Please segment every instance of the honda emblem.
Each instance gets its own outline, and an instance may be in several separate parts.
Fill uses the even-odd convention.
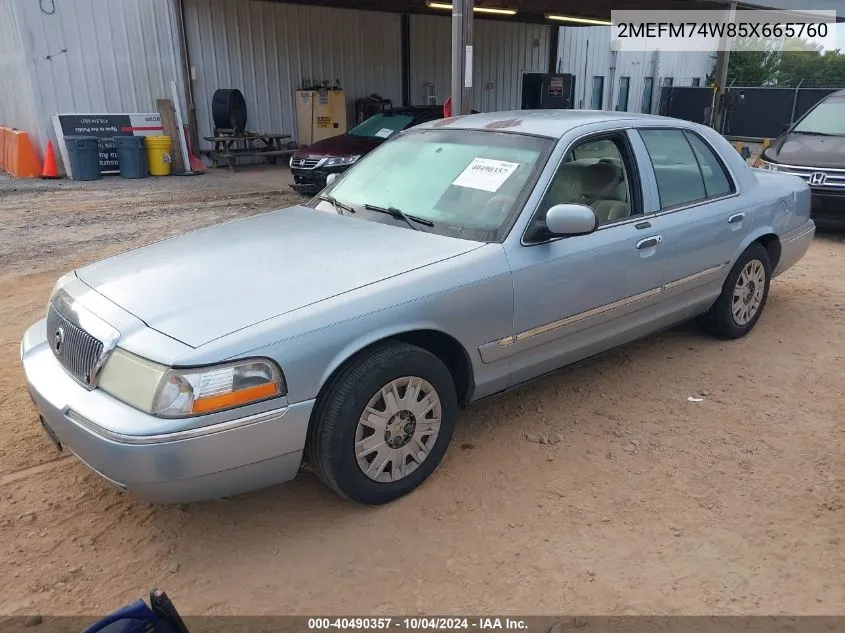
[[[809,180],[809,184],[819,186],[824,185],[826,181],[827,175],[823,172],[815,172],[810,175]]]

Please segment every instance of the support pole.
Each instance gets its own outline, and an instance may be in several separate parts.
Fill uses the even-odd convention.
[[[799,82],[795,89],[793,99],[791,114],[789,123],[790,127],[795,121],[795,115],[797,107],[797,101],[799,94],[800,88],[803,83],[804,79],[803,77]]]
[[[452,17],[452,61],[451,82],[452,112],[453,116],[469,114],[471,110],[472,66],[472,44],[473,0],[453,0]]]
[[[173,12],[175,16],[177,35],[177,50],[184,88],[186,103],[188,131],[191,147],[194,152],[199,152],[199,140],[191,70],[190,56],[188,49],[183,0],[173,0]]]
[[[728,39],[726,35],[723,35],[720,41],[720,46],[717,55],[714,80],[716,84],[715,96],[711,113],[711,126],[721,133],[723,129],[725,112],[724,103],[727,90],[727,79],[730,57],[730,51],[728,47]],[[730,6],[729,13],[729,22],[733,22],[735,18],[736,8],[737,2],[733,1]]]
[[[410,62],[410,14],[402,13],[400,20],[401,50],[401,72],[402,94],[402,106],[411,106]]]

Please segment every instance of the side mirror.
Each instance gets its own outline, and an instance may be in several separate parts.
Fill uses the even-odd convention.
[[[337,173],[329,173],[326,178],[326,182],[327,186],[330,185],[337,179],[338,175]]]
[[[555,236],[567,236],[584,235],[594,232],[598,226],[598,218],[590,207],[577,204],[558,204],[551,207],[546,214],[545,223],[549,233]]]

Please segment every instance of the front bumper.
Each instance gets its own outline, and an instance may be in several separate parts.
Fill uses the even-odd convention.
[[[88,391],[72,379],[60,365],[47,344],[45,323],[42,319],[27,330],[21,344],[21,357],[30,394],[45,424],[57,441],[93,470],[117,486],[150,501],[166,503],[188,502],[227,496],[276,484],[292,479],[300,466],[313,401],[302,402],[205,426],[152,435],[129,435],[126,428],[148,428],[162,421],[120,402],[99,389]]]
[[[811,188],[811,194],[812,216],[817,225],[821,227],[840,228],[845,228],[845,190],[840,189],[836,190]]]
[[[349,169],[350,165],[332,167],[309,169],[302,169],[291,166],[291,172],[295,182],[290,186],[296,191],[304,194],[316,194],[327,186],[327,176],[332,173],[341,174]]]

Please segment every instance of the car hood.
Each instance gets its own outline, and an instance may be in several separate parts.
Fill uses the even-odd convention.
[[[482,243],[432,234],[297,206],[221,224],[132,250],[80,268],[75,273],[84,283],[160,332],[193,347],[282,314],[478,248]]]
[[[765,150],[763,158],[778,163],[789,165],[815,167],[845,168],[845,137],[835,136],[819,136],[790,133],[776,140],[770,147]]]
[[[297,152],[294,156],[305,158],[320,158],[328,156],[344,156],[363,155],[369,152],[382,143],[383,139],[355,136],[344,134],[321,140],[306,147]]]

